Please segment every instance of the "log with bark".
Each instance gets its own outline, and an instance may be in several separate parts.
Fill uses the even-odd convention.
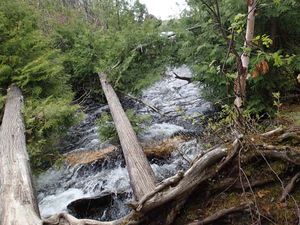
[[[24,133],[25,131],[22,113],[23,99],[20,89],[14,85],[11,85],[8,89],[3,119],[0,134],[0,213],[0,225],[39,225],[43,223],[40,219],[39,212],[34,193],[28,155],[26,150],[25,137]]]
[[[138,200],[155,189],[155,178],[154,173],[146,157],[128,118],[127,117],[117,96],[111,85],[108,82],[105,74],[99,74],[100,82],[108,103],[114,122],[119,138],[126,163],[130,179],[130,183],[134,193],[136,200]]]
[[[193,165],[183,174],[180,172],[174,176],[163,181],[151,192],[146,195],[137,202],[133,202],[131,205],[134,209],[131,213],[124,217],[115,221],[105,222],[87,219],[78,219],[66,213],[61,213],[44,220],[44,225],[55,225],[53,224],[62,225],[66,220],[68,224],[77,225],[109,225],[132,224],[139,224],[143,222],[146,224],[150,224],[149,220],[147,216],[152,210],[157,209],[162,206],[168,207],[166,206],[172,205],[173,208],[167,216],[164,224],[171,224],[171,223],[185,202],[185,201],[196,188],[202,183],[206,181],[218,172],[216,169],[210,169],[224,157],[227,155],[228,149],[225,147],[217,147],[211,150],[195,161]],[[170,204],[174,202],[177,204]]]
[[[189,196],[201,185],[217,175],[240,157],[241,152],[245,145],[246,138],[241,135],[237,137],[231,146],[227,144],[213,148],[205,152],[200,153],[186,172],[181,171],[174,176],[166,179],[156,185],[154,174],[120,103],[116,94],[104,75],[100,75],[100,80],[105,94],[117,129],[135,197],[135,201],[131,202],[132,211],[126,216],[114,221],[103,222],[89,219],[78,219],[67,213],[61,213],[41,221],[35,199],[29,168],[25,142],[24,127],[21,111],[22,105],[22,98],[20,90],[14,86],[10,87],[8,94],[2,126],[0,132],[0,182],[1,191],[0,196],[1,203],[0,212],[0,219],[1,225],[23,224],[34,225],[40,224],[49,225],[98,225],[147,224],[171,224]],[[243,160],[244,164],[250,163],[255,158],[260,157],[264,159],[282,160],[294,165],[300,165],[300,152],[295,149],[283,148],[279,150],[261,143],[254,152],[247,153],[248,157]],[[210,223],[232,213],[248,209],[248,204],[236,206],[222,210],[201,221],[195,223],[202,224]],[[298,172],[284,190],[284,199],[289,191],[290,193],[299,177]],[[261,182],[249,182],[248,186],[241,183],[242,189],[249,188],[270,182],[268,180]],[[252,142],[251,146],[256,146]]]
[[[49,225],[65,223],[75,225],[79,224],[86,225],[92,224],[97,225],[139,224],[155,224],[158,222],[165,224],[171,224],[178,213],[185,203],[187,199],[197,187],[223,170],[230,162],[236,158],[243,144],[243,135],[239,135],[231,146],[219,146],[211,149],[204,154],[200,153],[189,169],[184,173],[180,172],[174,176],[164,180],[159,184],[155,186],[155,179],[153,172],[130,124],[114,90],[108,82],[105,75],[99,74],[101,84],[108,102],[118,133],[130,177],[132,187],[136,198],[130,205],[134,209],[131,213],[120,219],[113,221],[107,222],[85,219],[78,219],[66,213],[57,214],[43,221]],[[269,158],[275,158],[291,162],[292,160],[286,152],[281,152],[279,156],[276,151],[268,150],[263,150],[251,157],[263,156]],[[158,214],[152,213],[156,210],[160,210]],[[161,218],[162,213],[165,218]],[[148,178],[145,180],[140,180],[144,178]],[[156,218],[152,217],[156,214]]]

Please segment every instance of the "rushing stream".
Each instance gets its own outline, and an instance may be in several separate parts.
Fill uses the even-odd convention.
[[[67,211],[68,204],[78,199],[99,196],[112,196],[103,207],[99,207],[99,211],[94,215],[81,215],[97,219],[108,220],[119,218],[125,215],[129,210],[126,204],[132,197],[132,191],[129,184],[129,178],[122,154],[118,154],[116,157],[110,158],[103,161],[94,162],[86,165],[72,166],[64,165],[58,169],[53,167],[37,178],[37,185],[39,206],[42,216],[46,217],[62,211]],[[175,78],[171,71],[168,71],[165,77],[143,92],[142,96],[142,100],[158,109],[160,113],[158,113],[141,103],[132,104],[134,109],[138,114],[150,114],[152,118],[151,122],[143,133],[139,134],[140,141],[144,143],[158,141],[179,133],[195,133],[199,132],[197,126],[192,124],[192,120],[187,118],[195,118],[200,114],[204,113],[212,109],[211,105],[201,98],[201,87],[197,84]],[[110,146],[109,142],[101,142],[97,130],[96,120],[103,111],[108,112],[108,106],[92,103],[87,108],[85,117],[80,124],[70,129],[67,137],[64,142],[62,152],[86,151],[97,150]],[[180,169],[185,169],[188,165],[188,160],[192,160],[197,154],[202,149],[196,138],[192,138],[181,144],[172,154],[170,158],[166,160],[151,160],[151,165],[159,181],[174,174]],[[191,71],[185,66],[174,69],[178,75],[186,77],[191,77]],[[183,151],[185,155],[185,160],[182,156]]]

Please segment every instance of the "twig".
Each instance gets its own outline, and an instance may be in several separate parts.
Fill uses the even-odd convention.
[[[240,183],[236,181],[239,179],[235,178],[230,178],[226,180],[225,181],[225,182],[219,184],[214,187],[213,188],[214,191],[221,190],[225,189],[225,193],[227,190],[234,189],[242,189],[242,187]],[[275,180],[271,178],[269,179],[265,179],[252,181],[250,184],[244,184],[244,186],[245,190],[251,187],[253,188],[256,187],[271,183],[272,182]]]
[[[237,139],[233,142],[233,149],[231,153],[227,156],[223,162],[217,166],[217,171],[218,171],[224,167],[234,156],[235,158],[235,156],[238,152],[241,147],[241,140],[243,137],[243,135],[239,135]]]
[[[292,190],[294,188],[295,184],[300,176],[300,172],[298,172],[290,181],[284,189],[281,197],[279,201],[282,202],[283,202]]]
[[[189,83],[193,82],[192,81],[192,78],[188,77],[183,77],[178,75],[176,72],[172,71],[172,72],[175,76],[175,78],[182,80],[184,80],[188,82]]]
[[[150,105],[141,99],[138,98],[129,94],[127,94],[123,92],[117,91],[129,98],[136,101],[141,103],[143,104],[147,107],[159,114],[162,115],[163,115],[157,108],[151,105]]]
[[[74,103],[76,103],[80,105],[85,99],[86,97],[90,95],[91,91],[90,89],[89,91],[85,91],[83,95],[82,95],[78,98],[72,101]],[[80,101],[79,103],[77,102]]]
[[[206,218],[203,220],[195,222],[193,222],[187,225],[203,225],[212,223],[230,214],[247,210],[250,206],[251,208],[251,203],[245,203],[238,206],[232,207],[227,209],[223,209]]]
[[[257,149],[257,147],[253,144],[252,144],[256,149],[261,156],[263,158],[267,165],[276,177],[280,183],[281,186],[284,191],[284,186],[283,182],[279,176],[276,172],[272,167],[263,153]],[[300,225],[300,209],[298,204],[295,198],[291,195],[290,196],[294,203],[296,208],[296,212],[298,217],[298,225]],[[299,153],[294,152],[293,154],[299,157]],[[280,159],[286,160],[286,158],[284,157]],[[248,143],[252,143],[251,141]],[[288,161],[290,160],[289,158]],[[267,152],[266,150],[265,152]],[[287,221],[286,222],[287,224]]]

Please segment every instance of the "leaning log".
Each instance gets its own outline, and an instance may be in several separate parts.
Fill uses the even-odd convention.
[[[99,73],[100,82],[108,103],[115,125],[119,138],[126,163],[132,189],[135,196],[136,200],[140,200],[145,195],[152,192],[155,188],[155,176],[153,171],[145,155],[141,146],[138,141],[137,137],[129,121],[115,92],[112,87],[107,80],[105,75]]]
[[[176,214],[182,207],[185,201],[196,188],[202,183],[216,174],[218,170],[212,167],[227,155],[228,149],[224,147],[218,147],[211,150],[195,161],[191,168],[184,173],[180,172],[174,176],[163,181],[151,192],[146,195],[137,202],[130,204],[135,210],[134,210],[126,216],[118,220],[107,222],[83,219],[78,219],[68,214],[64,213],[57,214],[43,221],[45,225],[63,225],[62,221],[67,221],[73,225],[113,225],[136,224],[148,224],[151,222],[147,220],[147,215],[151,210],[156,209],[163,205],[173,206],[175,210],[170,213],[174,215],[168,215],[167,222],[163,224],[170,224]],[[150,218],[152,222],[157,222],[156,221]],[[210,171],[211,167],[215,169],[211,170]],[[171,205],[173,201],[175,204]]]
[[[42,224],[32,185],[31,173],[28,156],[26,149],[25,137],[24,133],[25,131],[22,114],[21,112],[23,103],[22,93],[19,88],[14,85],[9,87],[6,102],[2,125],[0,129],[0,224],[3,225],[38,225]]]

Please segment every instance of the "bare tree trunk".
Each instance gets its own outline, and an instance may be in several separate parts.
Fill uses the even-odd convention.
[[[22,114],[21,112],[23,103],[21,91],[18,87],[13,85],[9,87],[8,92],[2,125],[0,131],[0,225],[38,225],[42,224],[40,217],[38,208],[34,194],[28,156],[26,149],[25,137],[24,132],[25,132]]]
[[[255,18],[256,8],[257,3],[256,0],[247,0],[248,5],[248,9],[247,24],[245,40],[244,45],[245,50],[241,57],[242,66],[242,70],[239,70],[238,76],[235,81],[235,92],[236,98],[234,102],[235,106],[239,109],[244,105],[244,103],[246,96],[246,78],[247,78],[250,55],[251,43],[253,39],[254,33]]]
[[[116,128],[122,148],[126,163],[130,179],[131,184],[136,200],[140,200],[141,198],[155,189],[155,176],[153,171],[143,151],[141,146],[138,141],[135,133],[127,117],[115,92],[112,87],[108,82],[104,74],[99,74],[100,81],[110,109]]]

